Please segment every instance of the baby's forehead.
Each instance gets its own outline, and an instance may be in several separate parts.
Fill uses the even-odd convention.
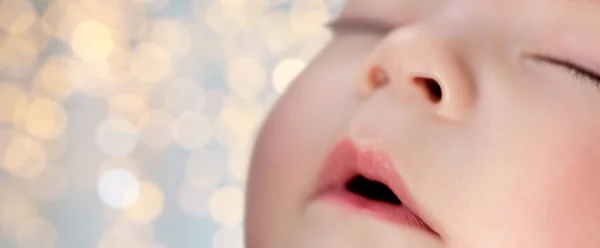
[[[528,29],[527,25],[542,26],[559,26],[590,30],[598,30],[593,33],[600,33],[600,0],[347,0],[345,5],[340,14],[340,18],[353,18],[370,20],[398,26],[406,24],[426,21],[445,23],[441,26],[457,21],[462,25],[496,24],[504,27],[520,29]]]
[[[345,5],[339,16],[350,18],[363,18],[394,24],[402,23],[405,20],[410,19],[415,17],[417,13],[414,11],[417,7],[417,0],[347,0]],[[432,0],[424,0],[428,2]]]
[[[375,15],[384,15],[388,13],[392,16],[403,14],[417,14],[423,11],[447,11],[451,12],[461,9],[469,9],[472,11],[491,9],[498,10],[508,10],[512,12],[518,12],[525,6],[538,8],[534,9],[527,9],[527,11],[535,12],[553,10],[560,6],[564,6],[563,10],[568,11],[574,6],[579,8],[584,7],[590,7],[594,9],[600,18],[600,0],[346,0],[345,6],[342,12],[344,14],[352,14],[363,13]]]

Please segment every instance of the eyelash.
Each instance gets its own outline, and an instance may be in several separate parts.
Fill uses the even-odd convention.
[[[558,66],[562,67],[567,70],[572,76],[578,80],[585,81],[595,84],[599,91],[600,89],[600,75],[588,69],[586,69],[571,62],[564,60],[557,59],[551,58],[538,58],[545,61]]]

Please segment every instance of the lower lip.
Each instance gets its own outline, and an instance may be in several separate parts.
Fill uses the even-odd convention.
[[[435,234],[435,232],[428,227],[421,219],[416,216],[408,209],[402,205],[395,205],[377,201],[371,200],[351,192],[345,189],[339,188],[341,189],[331,189],[321,193],[321,200],[334,204],[352,211],[364,213],[389,222],[423,230],[430,233]]]

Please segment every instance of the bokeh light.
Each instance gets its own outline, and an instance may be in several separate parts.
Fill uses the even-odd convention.
[[[204,150],[193,153],[187,160],[185,164],[185,169],[188,180],[190,182],[196,186],[206,190],[215,188],[225,175],[226,165],[226,158],[224,152],[217,150]]]
[[[153,182],[144,181],[140,183],[138,196],[134,203],[125,209],[125,215],[130,219],[134,221],[141,222],[148,222],[154,220],[162,211],[164,207],[164,203],[165,197],[163,191],[157,186],[152,183]]]
[[[232,148],[228,157],[228,171],[233,178],[239,182],[245,183],[247,178],[252,152],[251,146],[247,145]]]
[[[28,181],[27,187],[29,194],[30,194],[41,200],[48,201],[56,201],[66,193],[68,186],[68,175],[65,169],[59,166],[47,166],[37,175]]]
[[[224,102],[228,95],[227,91],[221,90],[210,90],[212,91],[208,91],[205,95],[206,99],[204,106],[204,112],[208,117],[212,119],[216,118],[219,113]]]
[[[244,10],[243,6],[228,5],[220,1],[213,1],[208,8],[205,13],[205,19],[206,25],[221,36],[230,37],[234,35],[241,30],[246,26],[246,18],[247,16]]]
[[[84,60],[96,62],[100,62],[106,59],[110,54],[115,45],[110,29],[107,26],[100,22],[92,19],[88,19],[81,22],[77,25],[71,37],[71,45],[75,53],[76,53]]]
[[[109,103],[112,109],[119,111],[133,111],[137,110],[141,108],[145,105],[145,99],[141,96],[136,94],[128,93],[124,93],[120,94],[115,94],[109,99]]]
[[[25,118],[25,126],[28,132],[33,136],[40,139],[47,140],[55,139],[64,132],[67,126],[68,120],[67,114],[62,105],[46,98],[39,98],[34,100],[29,104]]]
[[[47,155],[50,160],[53,160],[61,158],[69,148],[69,139],[68,135],[64,134],[54,139],[44,142],[44,147],[46,150]]]
[[[4,163],[3,159],[5,155],[5,153],[13,138],[16,134],[14,130],[13,129],[3,128],[5,129],[0,129],[0,160],[0,164]],[[2,169],[2,166],[0,166],[0,169]]]
[[[267,81],[266,71],[262,65],[257,59],[251,58],[236,58],[231,61],[228,67],[227,74],[227,81],[232,91],[240,96],[248,98],[256,97],[260,93],[261,93],[266,85]]]
[[[38,142],[28,137],[20,135],[13,137],[5,152],[3,163],[5,169],[10,173],[15,176],[23,178],[30,178],[39,174],[47,164],[47,155],[42,145]]]
[[[179,115],[175,121],[174,138],[176,143],[183,148],[190,150],[198,150],[204,147],[212,139],[212,126],[208,118],[200,113],[188,111]]]
[[[148,14],[159,12],[165,8],[172,0],[131,0],[134,2],[139,2],[143,3],[144,8]]]
[[[18,226],[16,236],[16,242],[19,248],[53,248],[57,246],[58,240],[58,233],[55,227],[47,220],[37,217],[32,217],[23,220]]]
[[[190,247],[243,248],[245,190],[253,147],[258,131],[268,112],[308,64],[332,38],[332,32],[322,25],[342,10],[343,0],[43,0],[0,0],[0,247],[5,248],[57,248],[82,247],[105,248],[169,248]]]
[[[138,166],[135,161],[131,158],[125,157],[113,157],[103,162],[99,169],[99,173],[102,174],[110,170],[115,169],[123,169],[127,170],[127,173],[131,173],[135,178],[139,178],[141,175],[140,170]]]
[[[150,148],[155,150],[159,150],[167,148],[172,142],[173,138],[174,130],[173,125],[174,121],[170,114],[166,111],[162,110],[150,110],[148,121],[141,131],[140,136],[141,141]]]
[[[264,108],[260,102],[253,99],[241,98],[235,95],[229,95],[224,101],[219,114],[215,122],[216,127],[216,138],[223,144],[228,147],[233,147],[239,144],[244,144],[251,140],[263,118],[265,113]]]
[[[234,226],[238,224],[242,221],[244,212],[244,206],[245,196],[243,190],[239,188],[229,186],[216,190],[213,194],[209,201],[209,210],[211,215],[217,222],[226,227],[230,227]]]
[[[68,57],[52,57],[46,60],[42,66],[37,73],[36,78],[37,83],[46,91],[52,96],[56,98],[61,100],[66,99],[72,94],[74,86],[69,76],[69,65],[70,61]]]
[[[177,78],[179,79],[172,80],[168,86],[165,93],[165,98],[166,104],[169,110],[173,113],[179,114],[187,110],[202,110],[205,104],[205,95],[204,91],[199,82],[194,81],[190,79],[182,78]]]
[[[316,33],[326,23],[330,20],[330,15],[329,10],[325,4],[321,1],[294,1],[291,11],[290,16],[291,23],[296,33],[304,35]]]
[[[298,76],[300,72],[304,70],[306,63],[300,59],[292,58],[288,58],[281,61],[275,68],[272,76],[272,80],[275,91],[280,94],[284,92],[292,81]]]
[[[148,233],[148,228],[144,228],[143,226],[136,225],[128,220],[124,220],[120,218],[116,220],[114,225],[104,232],[97,245],[96,248],[145,248],[148,246],[144,246],[152,241],[146,236],[150,236]]]
[[[180,58],[188,54],[191,48],[192,44],[192,37],[189,28],[185,26],[182,22],[174,20],[166,20],[162,21],[159,21],[154,24],[151,30],[150,40],[159,45],[163,47],[172,57],[176,58]]]
[[[96,141],[100,149],[107,154],[114,156],[125,156],[131,153],[136,147],[138,142],[137,135],[137,129],[128,121],[120,119],[113,119],[102,122],[96,133]]]
[[[96,97],[104,96],[110,87],[114,83],[116,76],[112,69],[107,64],[101,63],[94,63],[85,61],[78,58],[70,59],[69,66],[69,75],[75,88],[87,96]]]
[[[0,82],[0,123],[11,123],[15,120],[15,116],[19,110],[19,105],[23,106],[27,104],[26,101],[27,101],[26,96],[21,89],[15,86],[17,83],[7,82]]]
[[[45,45],[45,43],[40,44],[35,42],[36,37],[31,35],[9,34],[0,46],[0,68],[4,68],[3,72],[15,79],[23,79],[34,72],[38,61],[38,54],[43,47],[39,45]]]
[[[199,218],[204,218],[209,216],[208,203],[212,194],[212,190],[207,190],[196,185],[189,183],[185,183],[181,188],[178,194],[178,201],[180,208],[187,214]]]
[[[103,203],[112,208],[117,209],[124,209],[134,204],[138,199],[140,192],[140,182],[133,173],[128,170],[121,168],[113,168],[115,169],[110,169],[101,174],[99,179],[97,188],[98,194]]]
[[[259,28],[264,41],[269,48],[271,52],[278,54],[285,51],[289,49],[298,41],[299,35],[295,33],[290,20],[288,13],[284,12],[274,12],[266,14],[266,15],[260,25]]]
[[[2,193],[3,199],[0,205],[0,230],[3,236],[16,237],[19,224],[23,223],[27,219],[37,217],[39,216],[38,207],[35,202],[16,186],[14,185],[9,185],[6,181],[2,188],[0,188],[0,193]]]
[[[242,226],[235,226],[233,227],[224,227],[217,231],[213,238],[212,243],[212,248],[245,248],[244,241],[244,234]]]
[[[9,0],[5,0],[0,3],[0,29],[7,30],[12,33],[21,33],[25,32],[33,25],[37,18],[34,7],[29,1]]]
[[[151,111],[146,104],[141,104],[135,108],[127,110],[120,110],[113,108],[110,109],[108,115],[110,119],[118,120],[123,121],[129,124],[133,127],[133,131],[139,139],[140,132],[143,128],[147,126],[150,120],[151,116]]]
[[[172,59],[167,50],[161,46],[154,43],[147,42],[149,43],[144,43],[137,46],[133,52],[130,62],[130,73],[134,78],[143,82],[154,83],[160,82],[168,76],[172,66]]]

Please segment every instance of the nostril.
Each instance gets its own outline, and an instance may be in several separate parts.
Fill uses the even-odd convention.
[[[443,96],[442,90],[440,84],[435,80],[430,78],[422,77],[418,77],[414,80],[416,84],[424,89],[431,101],[435,103],[437,103],[441,101]]]
[[[423,89],[431,101],[435,103],[439,103],[442,100],[443,94],[440,84],[434,79],[426,77],[415,77],[413,81],[415,84]],[[388,85],[390,82],[390,78],[386,71],[380,66],[377,65],[370,68],[368,72],[368,82],[371,88],[376,89]]]
[[[389,82],[389,78],[386,72],[379,66],[375,66],[370,69],[368,76],[369,78],[368,77],[369,82],[373,88],[379,88],[379,87],[387,85]]]

